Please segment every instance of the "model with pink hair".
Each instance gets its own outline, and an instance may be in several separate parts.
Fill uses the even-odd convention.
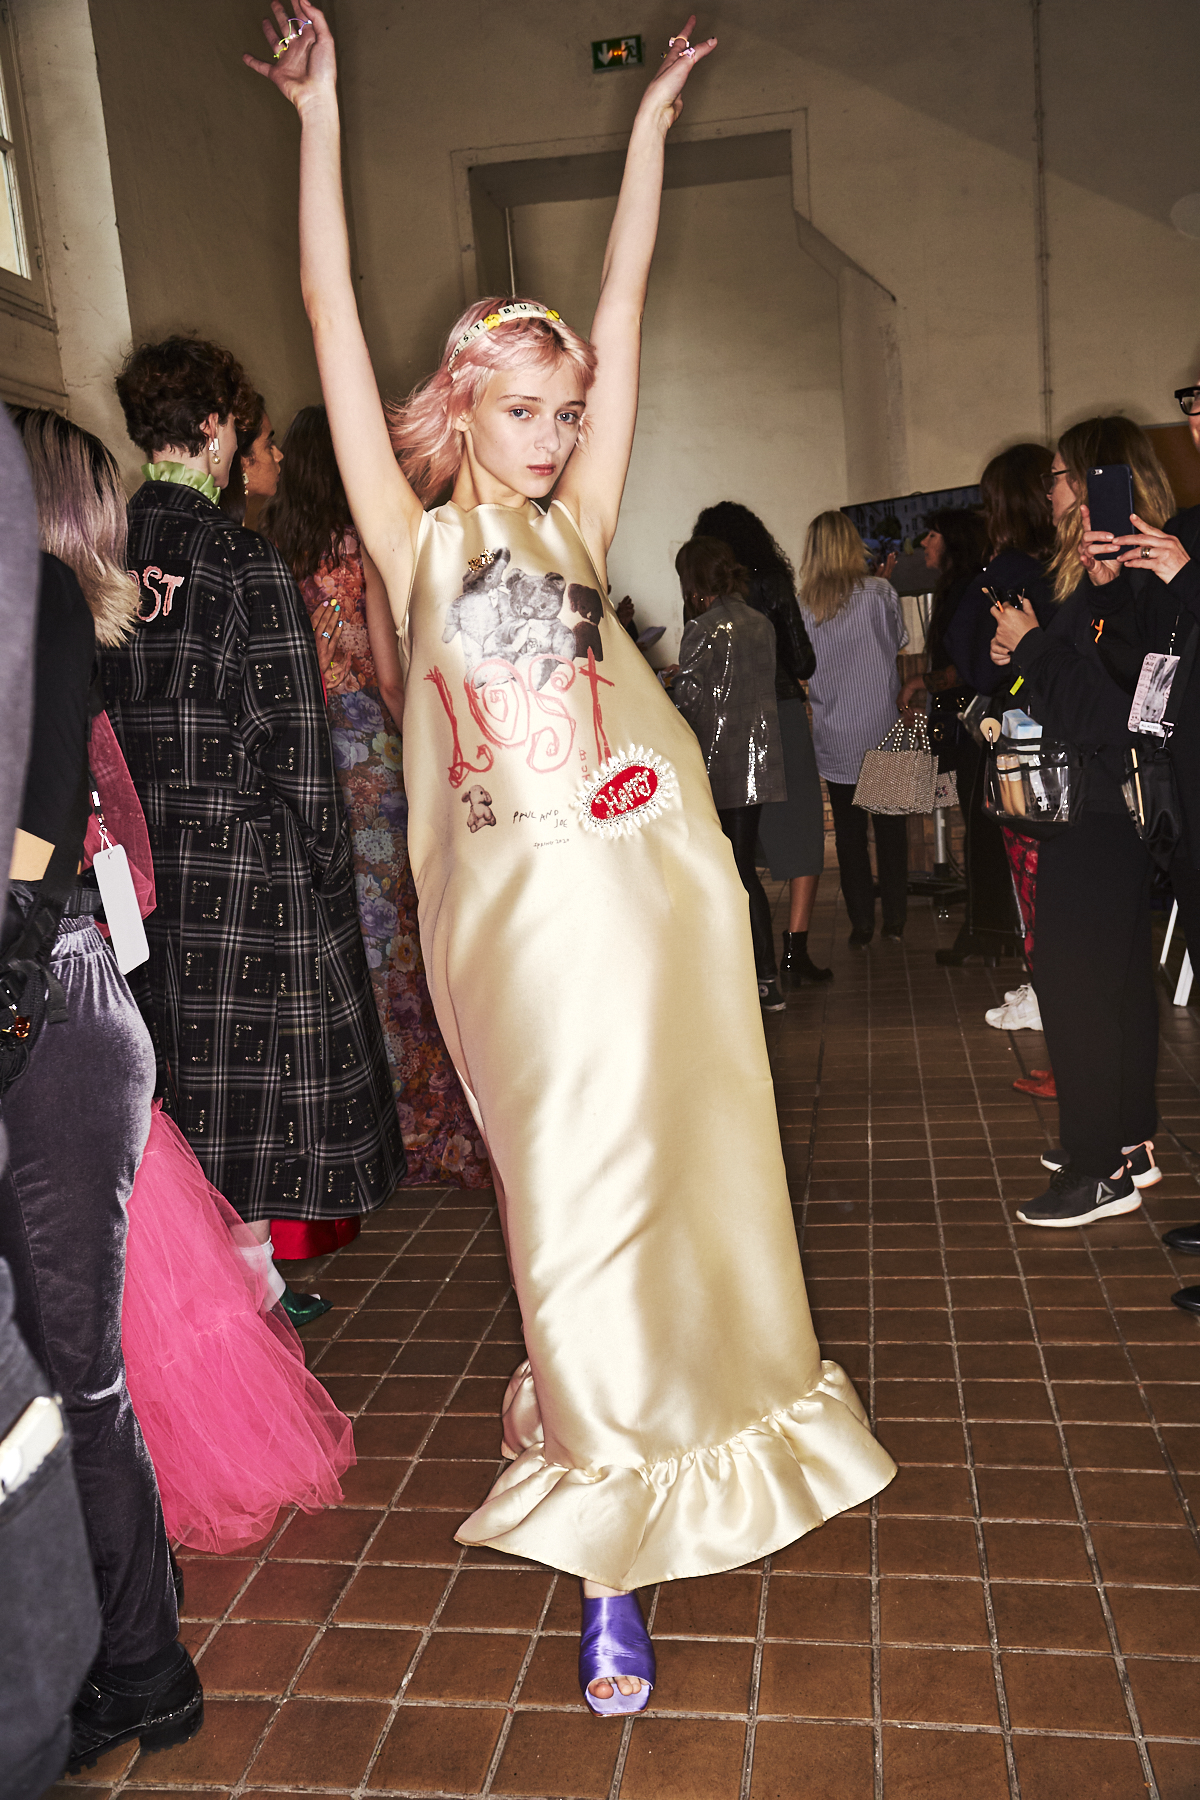
[[[843,1371],[820,1357],[810,1321],[786,1185],[743,889],[719,823],[698,744],[609,606],[605,571],[631,452],[637,407],[641,319],[657,228],[666,140],[694,66],[716,46],[672,37],[634,119],[589,345],[541,301],[484,299],[452,327],[439,368],[406,404],[384,412],[357,314],[341,193],[334,43],[324,17],[305,0],[290,20],[273,0],[272,61],[245,60],[295,104],[301,120],[301,275],[338,462],[361,538],[386,580],[405,670],[404,743],[412,863],[428,979],[440,1026],[488,1147],[528,1358],[512,1376],[502,1413],[505,1468],[457,1537],[578,1574],[585,1594],[579,1681],[594,1713],[641,1711],[655,1679],[654,1656],[633,1589],[751,1563],[878,1491],[894,1474]]]

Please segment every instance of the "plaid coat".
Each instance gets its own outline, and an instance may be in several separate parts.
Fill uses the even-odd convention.
[[[369,1211],[389,1194],[405,1167],[394,1100],[360,935],[347,829],[333,764],[319,667],[308,617],[290,572],[272,544],[231,522],[199,491],[175,483],[149,482],[130,502],[128,562],[143,591],[139,626],[128,646],[102,654],[109,715],[146,813],[159,899],[147,922],[157,1023],[176,1089],[169,1103],[211,1181],[245,1218],[315,1219]]]

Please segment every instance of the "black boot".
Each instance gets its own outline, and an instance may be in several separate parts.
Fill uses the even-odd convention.
[[[810,959],[807,948],[807,932],[785,932],[783,934],[783,956],[780,966],[781,980],[784,986],[793,986],[805,983],[820,983],[833,979],[833,971],[829,968],[818,968]]]
[[[203,1689],[185,1646],[176,1642],[146,1663],[109,1668],[95,1667],[85,1681],[73,1709],[68,1773],[75,1774],[91,1766],[110,1750],[138,1736],[143,1752],[165,1749],[187,1742],[203,1725]]]

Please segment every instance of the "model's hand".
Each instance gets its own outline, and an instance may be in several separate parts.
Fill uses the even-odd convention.
[[[876,574],[885,580],[889,579],[897,564],[899,555],[898,551],[891,551],[882,561],[877,568]]]
[[[696,62],[708,55],[716,47],[717,39],[713,37],[692,47],[689,40],[695,25],[695,15],[688,18],[682,32],[671,40],[659,70],[648,86],[639,108],[639,114],[652,117],[664,136],[682,112],[682,90]]]
[[[1109,558],[1098,560],[1098,551],[1110,550],[1117,541],[1111,533],[1091,530],[1090,513],[1087,505],[1083,504],[1080,509],[1083,526],[1083,535],[1079,552],[1080,560],[1092,584],[1096,586],[1104,586],[1117,579],[1120,572],[1117,560]]]
[[[620,602],[616,610],[618,620],[623,626],[627,626],[633,622],[635,610],[634,602],[630,596],[626,595]]]
[[[322,13],[307,0],[291,0],[296,10],[290,16],[279,0],[270,0],[275,22],[263,19],[263,33],[272,52],[272,61],[260,61],[247,54],[242,57],[246,65],[272,82],[298,110],[312,97],[336,90],[336,57],[332,35]],[[280,56],[273,55],[281,41],[291,39]]]
[[[1122,548],[1118,559],[1121,564],[1152,570],[1166,584],[1192,560],[1178,539],[1144,523],[1137,515],[1130,514],[1136,534],[1112,540]]]
[[[1020,609],[997,602],[990,609],[996,621],[996,629],[992,644],[1005,652],[1004,661],[1008,661],[1008,655],[1028,632],[1038,628],[1038,620],[1028,599],[1022,595]],[[998,663],[1001,659],[993,654],[992,660]]]

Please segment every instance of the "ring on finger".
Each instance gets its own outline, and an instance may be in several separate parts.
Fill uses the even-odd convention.
[[[672,48],[677,44],[684,46],[685,50],[690,44],[690,40],[685,35],[669,37],[668,44],[668,49]]]
[[[1152,553],[1151,548],[1147,546],[1143,546],[1140,553],[1142,558],[1146,559],[1150,557]]]
[[[277,60],[284,55],[291,42],[295,40],[295,33],[280,38],[273,54],[273,59]]]
[[[324,640],[328,640],[332,634],[328,631],[322,631],[321,636]]]

